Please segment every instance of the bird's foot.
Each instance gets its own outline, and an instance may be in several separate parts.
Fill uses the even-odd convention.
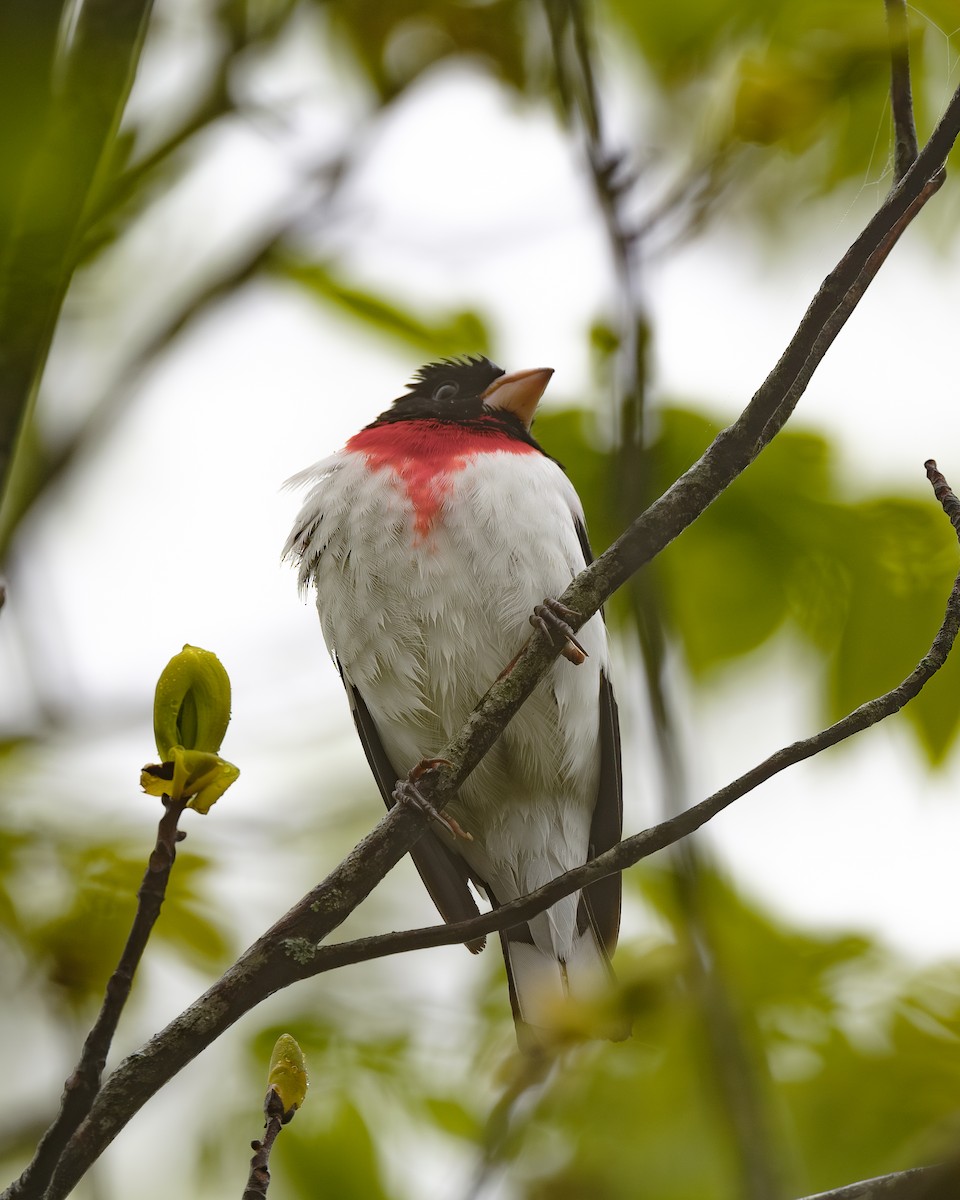
[[[556,599],[546,598],[541,605],[536,606],[529,619],[531,624],[542,631],[556,643],[562,642],[561,654],[575,665],[581,665],[588,656],[569,622],[580,618],[580,614],[564,605]]]
[[[440,766],[451,765],[447,759],[423,759],[411,770],[407,778],[398,781],[393,792],[393,798],[398,803],[409,803],[439,822],[449,831],[452,837],[472,841],[472,835],[461,826],[455,818],[438,810],[421,792],[417,785],[424,775]]]

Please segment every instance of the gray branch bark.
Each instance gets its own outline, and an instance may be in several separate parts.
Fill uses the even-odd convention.
[[[858,1182],[804,1198],[804,1200],[955,1200],[960,1193],[960,1173],[954,1163],[912,1169]]]

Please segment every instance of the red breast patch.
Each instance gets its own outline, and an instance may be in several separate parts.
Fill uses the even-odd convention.
[[[452,486],[453,476],[478,454],[497,452],[523,454],[539,452],[535,446],[508,436],[494,426],[489,433],[479,428],[426,420],[407,420],[376,425],[362,430],[346,443],[347,451],[363,453],[371,470],[393,470],[404,486],[416,515],[415,531],[421,538],[427,535],[445,496]]]

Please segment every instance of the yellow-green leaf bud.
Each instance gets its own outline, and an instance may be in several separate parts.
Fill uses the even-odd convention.
[[[271,1057],[268,1078],[268,1097],[271,1090],[278,1096],[287,1120],[301,1106],[305,1098],[308,1086],[308,1079],[304,1055],[296,1040],[290,1035],[282,1033],[275,1044]]]
[[[184,645],[183,650],[172,658],[163,671],[157,683],[154,711],[154,729],[158,753],[163,761],[170,761],[172,747],[180,746],[189,751],[196,750],[217,754],[230,720],[231,692],[229,676],[215,654],[197,647]]]
[[[180,653],[170,660],[158,680],[154,710],[154,731],[161,763],[143,767],[140,784],[149,795],[168,795],[172,800],[189,802],[187,806],[205,814],[239,775],[238,768],[220,757],[218,751],[230,720],[231,687],[228,675],[216,655],[201,648],[185,645]]]

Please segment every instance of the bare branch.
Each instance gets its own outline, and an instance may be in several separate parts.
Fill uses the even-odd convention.
[[[890,92],[894,126],[895,148],[895,183],[899,183],[918,156],[918,142],[914,114],[910,72],[907,13],[905,0],[885,0],[890,46],[891,70]]]
[[[719,434],[698,461],[630,526],[614,545],[575,581],[560,600],[588,617],[597,611],[604,599],[690,525],[758,455],[791,414],[812,375],[898,238],[941,184],[942,166],[960,130],[960,91],[958,87],[933,134],[900,184],[892,191],[830,275],[823,282],[786,349],[737,421]]]
[[[266,1197],[270,1181],[269,1160],[273,1145],[282,1127],[279,1114],[269,1118],[263,1138],[252,1142],[251,1147],[255,1152],[251,1160],[248,1179],[241,1200],[262,1200]]]
[[[939,501],[959,538],[960,538],[960,501],[951,489],[945,478],[938,468],[935,460],[929,459],[924,464],[928,479],[933,487],[935,497]]]
[[[265,1132],[262,1138],[251,1143],[251,1147],[255,1152],[250,1162],[250,1168],[247,1182],[241,1200],[265,1200],[271,1179],[269,1167],[270,1157],[274,1143],[284,1123],[284,1117],[289,1121],[291,1114],[287,1115],[277,1094],[272,1088],[267,1094],[265,1105]]]

